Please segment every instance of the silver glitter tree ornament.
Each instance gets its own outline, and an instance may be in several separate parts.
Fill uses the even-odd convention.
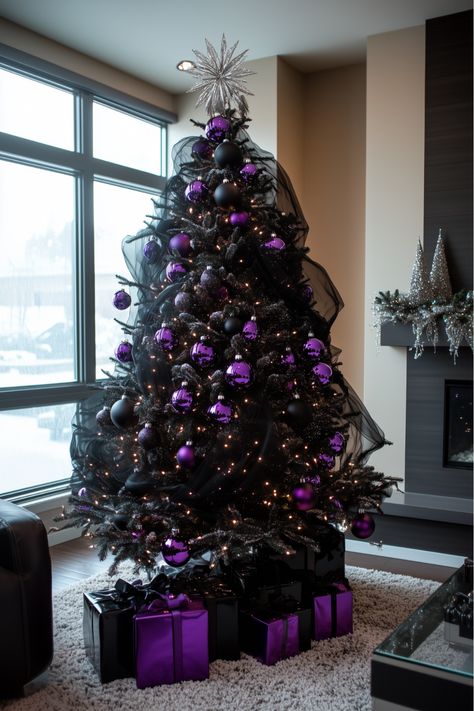
[[[428,302],[433,298],[433,293],[425,262],[423,248],[419,239],[418,243],[416,255],[412,270],[409,294],[408,294],[410,303],[415,306]]]
[[[199,91],[200,93],[196,106],[204,104],[209,115],[220,114],[230,107],[234,102],[241,114],[246,114],[248,107],[244,94],[253,95],[245,86],[245,78],[256,73],[242,67],[248,49],[234,56],[238,41],[231,47],[227,46],[225,35],[223,34],[219,53],[206,38],[207,55],[197,50],[192,50],[197,59],[196,66],[189,73],[197,78],[197,83],[187,92]]]
[[[433,258],[430,276],[430,281],[434,298],[447,302],[451,300],[453,295],[446,257],[443,239],[440,228],[438,238]]]

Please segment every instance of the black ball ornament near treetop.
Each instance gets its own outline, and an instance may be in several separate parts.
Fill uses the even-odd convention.
[[[214,156],[215,162],[219,168],[237,168],[243,163],[242,153],[239,146],[231,141],[225,140],[215,149]]]
[[[242,199],[241,193],[238,186],[235,183],[225,180],[219,185],[218,185],[214,193],[214,200],[217,206],[226,209],[239,209],[241,205]]]

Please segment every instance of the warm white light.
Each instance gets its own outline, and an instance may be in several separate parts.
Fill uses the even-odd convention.
[[[183,72],[189,71],[195,68],[195,66],[196,66],[194,62],[190,60],[181,60],[177,65],[177,69],[180,71],[185,71]]]

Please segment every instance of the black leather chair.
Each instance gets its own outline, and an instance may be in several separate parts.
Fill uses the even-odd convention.
[[[24,686],[47,669],[51,662],[53,653],[52,608],[51,563],[45,527],[38,516],[14,504],[0,499],[0,697],[22,696],[24,692]]]

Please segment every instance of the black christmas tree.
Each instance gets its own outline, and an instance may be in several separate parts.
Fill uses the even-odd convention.
[[[180,141],[173,149],[174,171],[143,230],[123,242],[123,253],[132,278],[119,277],[120,288],[113,298],[116,308],[130,311],[127,323],[121,322],[125,334],[115,353],[115,368],[100,394],[101,404],[82,408],[77,417],[71,449],[74,467],[69,525],[82,525],[84,534],[93,538],[100,556],[114,555],[113,571],[122,560],[132,559],[138,568],[154,569],[161,555],[170,565],[181,566],[206,553],[212,567],[266,548],[291,555],[295,544],[318,546],[317,523],[323,521],[343,529],[350,525],[356,536],[369,537],[375,526],[369,510],[376,511],[396,480],[384,476],[365,464],[370,453],[385,444],[383,435],[339,370],[338,350],[331,345],[330,329],[343,303],[324,268],[310,259],[305,243],[308,228],[286,173],[270,154],[257,147],[249,138],[243,53],[236,56],[223,40],[219,55],[209,43],[207,56],[195,51],[201,98],[212,117],[206,124],[193,123],[201,133]]]

